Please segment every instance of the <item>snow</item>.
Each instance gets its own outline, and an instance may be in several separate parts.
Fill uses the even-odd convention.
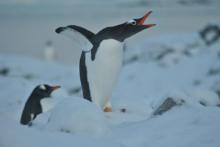
[[[91,137],[82,136],[64,133],[54,132],[50,132],[46,131],[38,130],[34,128],[27,128],[26,126],[22,126],[15,122],[11,121],[7,117],[1,116],[0,120],[1,124],[0,126],[1,132],[2,133],[0,139],[0,146],[5,147],[12,147],[10,146],[17,147],[21,147],[28,146],[32,147],[47,146],[51,146],[58,147],[65,146],[69,147],[74,145],[86,147],[93,146],[105,146],[110,147],[112,146],[119,147],[121,146],[111,141],[106,140],[104,139],[102,140]]]
[[[102,112],[95,104],[81,98],[75,97],[70,97],[72,98],[67,98],[57,105],[52,112],[48,122],[47,127],[52,130],[62,131],[75,134],[75,133],[82,134],[80,133],[89,134],[92,136],[99,136],[107,133],[108,128],[107,127],[107,123],[105,120],[104,114]]]
[[[120,127],[115,130],[115,136],[112,136],[114,140],[122,142],[124,146],[128,147],[137,146],[152,146],[156,147],[165,146],[177,146],[181,147],[190,146],[210,146],[215,147],[219,146],[219,141],[217,136],[219,135],[219,126],[215,124],[219,121],[218,117],[219,113],[219,108],[209,108],[211,109],[185,106],[173,109],[169,112],[168,112],[161,116],[147,120],[125,126]]]
[[[0,53],[0,71],[6,67],[8,73],[0,74],[0,147],[21,147],[28,146],[32,147],[47,146],[51,146],[56,147],[65,146],[128,147],[159,147],[164,146],[193,147],[197,146],[202,147],[220,147],[220,142],[219,138],[220,134],[220,106],[220,41],[216,42],[209,46],[205,45],[195,31],[191,33],[172,33],[149,38],[145,38],[135,47],[126,46],[125,59],[118,83],[111,98],[113,110],[113,113],[104,113],[94,104],[82,98],[79,78],[78,67],[59,64],[54,61],[46,61],[18,55],[6,54]],[[37,117],[34,121],[31,127],[20,125],[19,121],[25,102],[35,86],[40,84],[61,85],[61,89],[57,90],[52,94],[52,98],[45,99],[44,103],[47,104],[47,111]],[[153,115],[157,109],[167,98],[171,98],[178,104],[166,112],[160,115]]]

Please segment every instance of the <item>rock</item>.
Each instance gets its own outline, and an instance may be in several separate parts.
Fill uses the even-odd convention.
[[[126,108],[124,108],[120,109],[121,112],[124,113],[127,111]]]
[[[220,68],[213,68],[208,71],[208,75],[212,75],[210,76],[220,74]]]
[[[0,75],[5,76],[7,76],[9,73],[9,68],[4,67],[6,68],[1,68],[0,71]]]
[[[203,29],[199,32],[201,38],[205,43],[206,45],[210,45],[214,43],[220,39],[220,27],[218,25],[210,24],[208,25]]]
[[[205,102],[201,101],[199,101],[200,104],[204,106],[208,106],[207,105]]]
[[[195,80],[193,83],[193,85],[197,86],[200,85],[201,85],[201,81],[199,80]]]
[[[123,64],[130,64],[139,60],[139,56],[135,55],[133,56],[127,60],[123,62],[125,63]]]
[[[28,74],[23,75],[23,78],[27,80],[31,80],[34,79],[34,75],[30,73]]]
[[[169,110],[175,106],[182,105],[180,104],[184,103],[184,101],[183,99],[181,103],[177,103],[173,98],[169,97],[166,99],[165,100],[154,112],[153,115],[161,115]]]
[[[174,49],[168,47],[166,48],[159,54],[155,57],[155,60],[161,60],[166,56],[174,52]]]
[[[81,91],[81,87],[74,87],[76,88],[72,88],[68,90],[68,92],[71,96],[72,95],[79,93]]]
[[[216,93],[219,97],[220,99],[220,89],[215,91],[217,92]]]

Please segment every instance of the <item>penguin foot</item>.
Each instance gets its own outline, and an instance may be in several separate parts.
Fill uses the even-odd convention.
[[[32,127],[33,125],[32,121],[31,123],[30,121],[27,125],[29,126],[27,127]]]
[[[105,107],[103,111],[106,112],[112,112],[112,108],[110,107]]]

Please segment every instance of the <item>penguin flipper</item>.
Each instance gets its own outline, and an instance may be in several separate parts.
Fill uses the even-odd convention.
[[[36,118],[36,115],[37,114],[33,113],[33,108],[34,108],[31,102],[28,100],[25,105],[20,119],[20,123],[24,125],[28,125],[30,123]]]
[[[20,121],[21,124],[26,125],[31,121],[31,116],[30,111],[26,108],[28,107],[25,107],[22,113],[22,115]]]
[[[74,25],[70,25],[65,27],[60,27],[55,30],[55,32],[59,34],[63,34],[63,35],[68,37],[69,38],[73,39],[78,43],[79,43],[82,48],[82,50],[86,52],[91,51],[91,50],[93,47],[93,45],[91,41],[92,38],[95,34],[88,30],[79,26]]]

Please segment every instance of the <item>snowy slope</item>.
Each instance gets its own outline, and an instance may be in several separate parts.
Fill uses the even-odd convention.
[[[148,146],[157,147],[165,146],[192,147],[198,146],[201,147],[219,147],[220,143],[220,129],[219,125],[220,121],[220,100],[219,96],[220,92],[220,41],[208,46],[204,45],[196,33],[190,34],[179,34],[167,35],[151,39],[143,42],[135,48],[127,48],[125,55],[125,63],[121,73],[119,81],[112,97],[113,113],[104,113],[92,103],[88,102],[81,97],[80,85],[78,71],[78,67],[66,66],[55,63],[38,60],[21,56],[0,54],[0,147],[20,147],[27,146],[31,147],[46,146],[60,147],[61,146],[93,146],[100,147],[107,146],[115,147],[119,146],[132,147],[144,147]],[[38,116],[34,122],[32,127],[23,126],[19,124],[20,115],[26,100],[35,86],[42,83],[57,84],[62,85],[61,89],[53,93],[53,97],[49,100],[48,104],[51,109],[47,112]],[[154,115],[155,112],[168,97],[173,99],[178,104],[160,115]]]

